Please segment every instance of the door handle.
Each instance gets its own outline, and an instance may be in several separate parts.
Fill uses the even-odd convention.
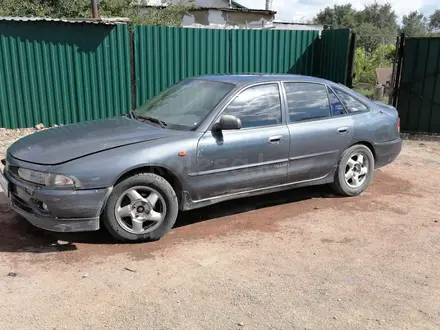
[[[272,144],[278,144],[282,142],[283,138],[283,136],[281,135],[276,135],[278,136],[273,136],[269,138],[269,143]]]
[[[349,133],[350,130],[349,127],[342,127],[337,129],[338,134],[344,135]]]

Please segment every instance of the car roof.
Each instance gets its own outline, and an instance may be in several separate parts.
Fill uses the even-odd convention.
[[[332,82],[324,79],[309,76],[289,74],[238,74],[236,75],[209,75],[192,78],[195,79],[206,80],[230,83],[238,85],[246,85],[261,82],[278,81],[276,80],[289,81],[298,81],[311,82],[324,83],[332,85],[336,84]]]

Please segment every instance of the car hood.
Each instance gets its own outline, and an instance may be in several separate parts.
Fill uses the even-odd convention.
[[[59,164],[94,153],[121,146],[152,140],[163,138],[171,134],[170,131],[159,127],[133,120],[127,117],[117,117],[108,119],[92,121],[58,127],[34,133],[23,138],[14,143],[7,151],[13,157],[20,160],[43,165],[54,165]]]

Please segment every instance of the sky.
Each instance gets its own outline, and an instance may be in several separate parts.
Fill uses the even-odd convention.
[[[373,3],[374,0],[304,0],[273,0],[273,10],[278,11],[276,18],[277,20],[303,22],[310,20],[322,9],[329,6],[351,3],[356,9],[362,9],[364,5]],[[440,9],[440,0],[377,0],[377,2],[381,4],[390,3],[401,21],[402,16],[413,10],[417,10],[428,16],[432,14],[436,9]],[[238,0],[236,1],[249,8],[258,9],[264,9],[265,5],[265,0]]]

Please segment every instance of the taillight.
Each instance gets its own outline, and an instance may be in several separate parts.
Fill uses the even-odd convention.
[[[397,132],[400,133],[400,120],[399,118],[397,125]]]

